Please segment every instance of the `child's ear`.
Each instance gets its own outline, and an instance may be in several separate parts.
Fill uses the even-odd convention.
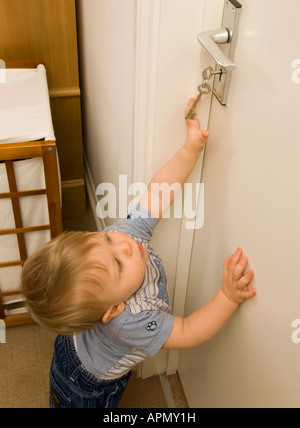
[[[106,311],[102,317],[102,322],[104,323],[108,323],[110,320],[119,315],[125,310],[125,304],[123,301],[122,303],[112,306]]]

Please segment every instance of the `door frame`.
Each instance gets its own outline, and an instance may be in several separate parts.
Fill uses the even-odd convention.
[[[162,0],[135,0],[135,30],[136,34],[135,43],[135,72],[133,130],[133,169],[132,173],[133,181],[147,183],[151,180],[153,172],[153,145],[155,136],[156,102],[157,97],[160,37]],[[177,258],[172,307],[174,315],[183,317],[184,313],[194,235],[195,230],[188,230],[184,227],[187,220],[183,217],[180,228],[180,235]],[[146,377],[164,372],[171,374],[175,373],[178,367],[179,351],[165,351],[162,357],[159,352],[154,359],[149,359],[140,366],[138,374],[142,377]],[[193,92],[199,83],[199,70],[207,65],[212,65],[212,60],[201,48],[197,41],[197,34],[195,31],[195,39],[190,41],[196,45],[191,48],[199,53],[200,68],[197,70],[189,69],[190,65],[186,65],[188,71],[191,75],[191,88]],[[211,105],[211,94],[202,104],[199,108],[199,114],[203,128],[208,127],[209,114]],[[201,182],[202,169],[204,157],[203,152],[188,182],[197,183]],[[199,32],[202,31],[201,22],[207,22],[206,15],[211,16],[211,11],[205,0],[203,0],[201,7],[202,13],[199,17]],[[182,4],[177,1],[177,6]],[[199,1],[197,7],[199,8]]]

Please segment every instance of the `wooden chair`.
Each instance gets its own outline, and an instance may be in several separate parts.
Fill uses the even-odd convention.
[[[0,235],[16,234],[20,257],[18,260],[7,261],[0,263],[0,269],[15,266],[23,266],[28,256],[25,239],[25,235],[35,231],[50,230],[51,239],[63,232],[61,212],[60,193],[59,173],[57,161],[56,141],[40,141],[26,142],[19,143],[0,144],[0,161],[5,163],[5,168],[10,191],[5,193],[0,193],[0,199],[7,198],[11,199],[13,214],[16,228],[0,230]],[[15,161],[35,158],[42,157],[43,163],[46,188],[32,190],[25,190],[19,191],[18,189],[14,165]],[[49,224],[40,224],[24,228],[20,206],[20,198],[34,195],[46,195],[49,215]],[[1,291],[1,283],[0,286],[0,318],[5,321],[6,326],[11,326],[32,323],[34,322],[28,313],[9,315],[5,315],[5,305],[3,302],[3,297],[21,295],[18,282],[16,288],[10,291]],[[12,68],[34,68],[42,62],[29,61],[10,64]]]

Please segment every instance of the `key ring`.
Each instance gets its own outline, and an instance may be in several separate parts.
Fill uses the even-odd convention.
[[[202,82],[198,87],[198,91],[202,93],[202,95],[206,95],[210,93],[211,92],[211,88],[209,84],[206,82]]]

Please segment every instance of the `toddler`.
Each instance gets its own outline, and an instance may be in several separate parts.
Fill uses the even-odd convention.
[[[257,291],[247,288],[254,275],[252,270],[246,271],[247,257],[243,256],[241,247],[224,261],[222,286],[208,303],[184,319],[171,315],[165,273],[161,260],[149,243],[155,227],[174,199],[173,192],[169,200],[165,200],[154,184],[166,183],[170,186],[174,183],[184,184],[195,165],[209,135],[208,131],[201,130],[198,119],[187,119],[187,136],[184,145],[175,155],[153,178],[140,202],[125,219],[106,229],[103,233],[69,232],[61,235],[44,246],[28,259],[24,266],[22,274],[22,289],[33,318],[43,326],[58,333],[50,373],[50,408],[102,408],[117,407],[133,367],[148,357],[152,357],[161,349],[176,349],[198,346],[215,335],[243,301],[254,296]],[[191,99],[187,107],[187,112],[195,100]]]

